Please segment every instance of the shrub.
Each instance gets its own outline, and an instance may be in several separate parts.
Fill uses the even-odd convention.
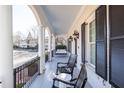
[[[16,88],[22,88],[24,84],[22,83],[18,84],[16,84]]]
[[[66,46],[64,45],[58,45],[57,44],[56,49],[66,49]]]

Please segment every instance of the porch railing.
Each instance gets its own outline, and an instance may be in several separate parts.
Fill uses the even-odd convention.
[[[0,81],[0,88],[2,88],[1,84],[3,83]]]
[[[40,67],[39,69],[40,62],[40,58],[38,57],[36,57],[30,60],[24,64],[18,67],[14,68],[14,87],[16,88],[20,88],[29,87],[32,82],[40,72],[39,71]]]

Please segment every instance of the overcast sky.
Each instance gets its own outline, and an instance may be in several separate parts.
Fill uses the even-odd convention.
[[[36,27],[38,26],[37,22],[33,13],[29,7],[28,6],[20,5],[16,5],[14,6],[13,7],[13,34],[20,33],[21,33],[23,37],[27,37],[27,36],[29,32],[30,30],[31,32],[31,28]],[[48,32],[46,30],[45,35],[46,36],[48,36]],[[36,32],[35,34],[37,34]]]
[[[27,36],[28,32],[29,30],[30,32],[30,30],[33,26],[37,26],[37,23],[35,17],[32,12],[28,6],[20,5],[17,5],[13,6],[13,34],[18,33],[16,32],[21,31],[21,33],[25,36]]]

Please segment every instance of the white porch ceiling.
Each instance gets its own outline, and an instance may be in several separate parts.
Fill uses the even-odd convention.
[[[44,12],[46,17],[51,25],[53,29],[55,34],[60,35],[60,34],[64,34],[68,31],[69,31],[70,28],[78,14],[78,13],[80,10],[82,6],[80,5],[43,5],[41,6]]]

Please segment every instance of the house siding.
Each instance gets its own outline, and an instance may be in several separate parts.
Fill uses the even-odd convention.
[[[79,32],[79,39],[76,41],[78,42],[77,45],[77,55],[78,53],[77,62],[77,66],[79,70],[80,68],[80,64],[82,64],[81,51],[81,27],[82,23],[86,22],[86,24],[90,21],[88,20],[91,20],[95,17],[91,17],[95,15],[95,10],[100,6],[96,5],[92,5],[94,6],[86,6],[84,10],[81,14],[79,18],[75,21],[74,25],[70,30],[68,34],[68,38],[69,36],[73,36],[74,30],[78,30]],[[87,25],[86,25],[85,40],[86,44],[85,42],[85,49],[86,47],[85,52],[85,59],[89,62],[86,64],[88,76],[88,81],[92,87],[97,88],[97,87],[106,88],[110,88],[111,86],[108,81],[106,81],[99,76],[95,73],[95,67],[90,64],[89,61],[90,61],[89,46],[88,42],[89,40],[89,34]],[[75,48],[73,47],[75,47],[74,42],[74,41],[73,39],[72,46],[72,53],[74,53]]]

